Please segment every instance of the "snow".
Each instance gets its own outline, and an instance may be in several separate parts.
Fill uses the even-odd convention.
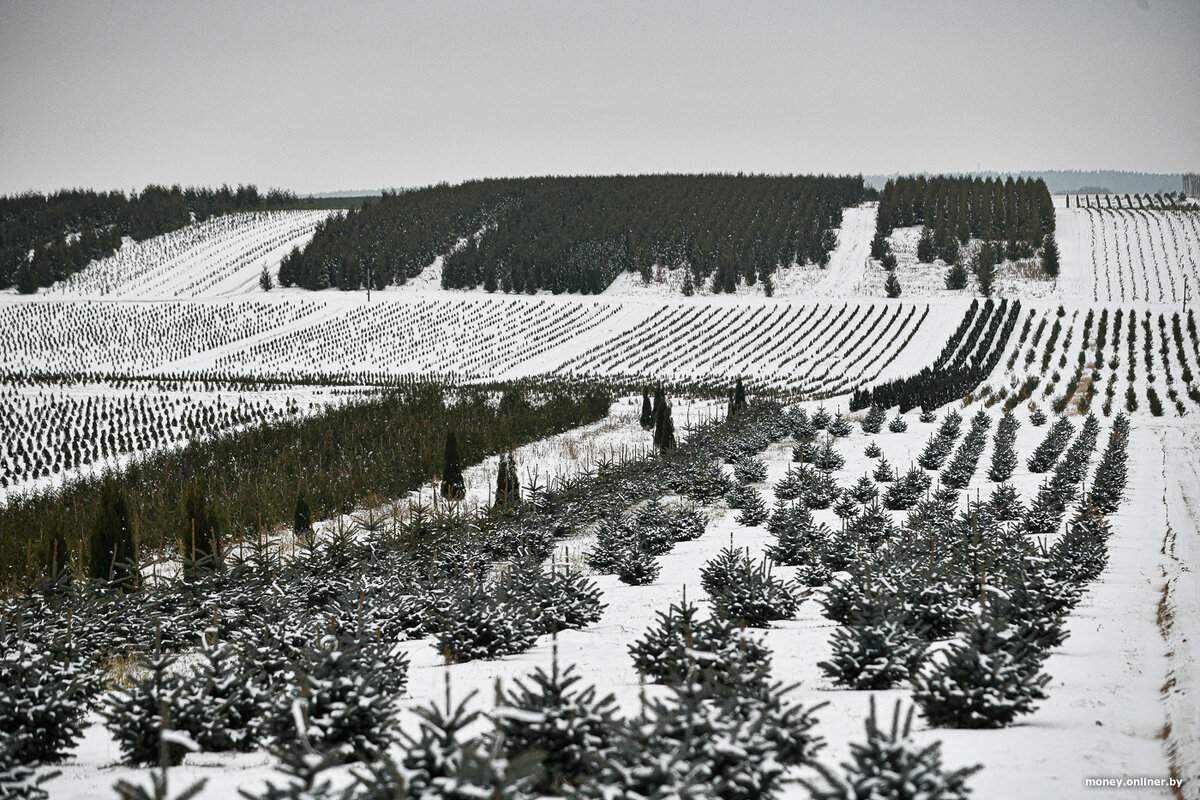
[[[1158,440],[1148,443],[1144,457],[1147,462],[1146,469],[1164,484],[1162,497],[1146,496],[1144,514],[1164,533],[1158,553],[1165,582],[1158,611],[1158,626],[1165,639],[1170,668],[1162,692],[1166,708],[1164,731],[1174,774],[1186,781],[1192,793],[1200,784],[1200,695],[1196,690],[1200,682],[1200,654],[1195,643],[1200,641],[1200,571],[1195,567],[1200,559],[1200,469],[1196,462],[1196,453],[1200,451],[1200,433],[1193,428],[1167,424],[1147,431]],[[1152,461],[1162,459],[1157,466]]]
[[[793,266],[776,274],[774,298],[744,285],[733,295],[678,295],[682,272],[665,270],[662,283],[624,274],[600,297],[508,296],[440,289],[440,258],[407,284],[373,293],[258,289],[258,274],[308,237],[327,211],[244,216],[134,245],[35,298],[0,296],[0,368],[9,398],[31,398],[38,418],[66,400],[159,396],[200,405],[242,401],[277,410],[296,400],[305,414],[345,395],[294,381],[331,379],[368,383],[410,374],[451,373],[469,381],[552,375],[639,380],[747,376],[751,383],[830,393],[827,408],[847,410],[846,392],[860,380],[898,378],[930,364],[959,323],[973,294],[944,289],[944,266],[915,263],[916,229],[897,229],[892,238],[904,293],[900,302],[882,299],[883,271],[867,259],[877,209],[867,204],[847,210],[829,266]],[[1180,416],[1157,377],[1166,416],[1148,415],[1145,378],[1164,371],[1156,318],[1182,310],[1184,278],[1200,287],[1200,215],[1176,211],[1069,207],[1055,198],[1062,273],[1056,282],[1008,263],[999,269],[997,295],[1021,299],[1024,311],[1005,353],[985,384],[994,394],[1037,374],[1043,381],[1033,396],[1045,410],[1070,377],[1081,347],[1102,372],[1095,410],[1112,380],[1115,412],[1125,407],[1126,331],[1114,350],[1111,314],[1120,306],[1126,314],[1152,312],[1155,343],[1149,372],[1137,343],[1134,386],[1141,399],[1134,417],[1128,502],[1114,517],[1108,568],[1068,618],[1069,639],[1046,662],[1049,699],[1011,728],[985,731],[917,730],[921,741],[942,740],[948,768],[984,763],[970,783],[980,799],[1097,797],[1083,777],[1184,776],[1183,798],[1200,798],[1200,539],[1200,408],[1184,392],[1182,366],[1200,376],[1200,360],[1185,332],[1183,364],[1170,341],[1168,359],[1186,415]],[[764,528],[739,525],[734,512],[715,507],[706,534],[663,555],[659,581],[637,588],[597,575],[607,608],[598,624],[558,635],[559,660],[634,711],[641,689],[626,648],[681,594],[700,600],[699,568],[730,541],[759,559],[770,540]],[[829,656],[832,626],[811,596],[795,618],[765,632],[778,679],[799,683],[797,700],[826,703],[816,731],[831,743],[821,760],[836,764],[860,738],[871,694],[834,688],[815,665]],[[637,424],[640,397],[620,397],[607,419],[517,449],[521,483],[554,482],[645,451],[648,437]],[[550,662],[554,644],[546,636],[521,656],[447,666],[427,640],[402,643],[412,660],[406,709],[442,697],[447,677],[457,698],[479,689],[478,703],[489,708],[495,679],[508,682]],[[149,771],[118,766],[119,752],[96,717],[48,789],[52,798],[108,797],[117,779],[146,779]],[[193,754],[171,775],[174,787],[201,776],[210,779],[202,798],[231,797],[272,777],[271,760],[262,751],[244,755]],[[274,376],[294,383],[233,393],[192,384],[115,386],[96,379],[110,373],[124,378]],[[909,413],[907,433],[872,436],[896,468],[914,461],[933,429]],[[1023,402],[1013,483],[1027,499],[1041,481],[1023,462],[1047,431],[1031,425]],[[857,428],[837,445],[847,462],[838,482],[849,484],[874,464],[862,453],[867,437]],[[487,504],[495,484],[497,458],[466,469],[467,505]],[[1052,394],[1045,396],[1040,354],[1060,303],[1066,316],[1048,371],[1063,373]],[[1082,322],[1091,307],[1110,310],[1108,352],[1082,341]],[[723,402],[674,396],[676,425],[723,412]],[[1027,316],[1048,326],[1029,368],[1016,344]],[[792,464],[789,446],[769,447],[764,498]],[[864,334],[874,319],[902,321],[912,312],[911,338]],[[966,495],[989,492],[991,436]],[[590,538],[562,541],[555,558],[579,566]],[[1167,798],[1167,789],[1123,787],[1104,791],[1111,798]],[[868,320],[853,336],[823,322],[838,316]],[[908,691],[876,692],[882,710]],[[430,488],[395,502],[429,502]],[[351,521],[345,518],[318,523],[319,531]],[[817,520],[837,524],[831,512],[821,511]]]
[[[1166,776],[1170,767],[1161,734],[1165,717],[1161,691],[1170,669],[1178,687],[1195,672],[1193,647],[1170,655],[1156,619],[1167,564],[1189,552],[1177,543],[1169,556],[1160,546],[1167,524],[1195,540],[1199,510],[1185,504],[1168,514],[1162,500],[1164,491],[1196,492],[1195,472],[1172,475],[1195,442],[1177,422],[1153,427],[1134,426],[1128,504],[1114,516],[1108,568],[1068,618],[1069,639],[1047,662],[1049,700],[1010,728],[980,731],[928,729],[918,721],[918,741],[941,740],[948,769],[980,762],[985,768],[971,780],[976,799],[1001,800],[1016,797],[1088,798],[1095,794],[1082,784],[1085,777]],[[701,601],[700,568],[729,542],[760,558],[770,538],[763,528],[742,526],[724,506],[709,509],[710,525],[702,539],[681,543],[660,560],[663,572],[653,585],[629,588],[612,576],[594,576],[607,607],[596,625],[540,639],[534,648],[517,656],[446,666],[428,639],[401,643],[411,662],[405,709],[442,699],[447,679],[456,698],[478,689],[477,705],[489,710],[495,681],[508,683],[540,666],[548,669],[555,646],[561,666],[574,665],[585,681],[614,694],[626,714],[637,710],[641,688],[626,649],[652,624],[656,613],[684,596]],[[814,597],[806,599],[795,618],[765,631],[777,678],[799,684],[795,698],[807,705],[825,701],[816,731],[831,743],[821,756],[827,764],[846,758],[849,742],[859,740],[872,694],[884,710],[908,691],[862,692],[836,689],[815,665],[830,655],[829,638],[835,626],[823,617]],[[47,787],[54,798],[93,797],[117,779],[147,775],[147,771],[114,765],[118,752],[102,727],[93,723],[85,739]],[[209,778],[204,797],[232,796],[237,788],[252,788],[270,776],[269,760],[259,753],[247,755],[190,755],[173,779]],[[901,466],[916,457],[934,426],[921,423],[909,413],[909,431],[868,437],[858,429],[837,444],[847,463],[837,474],[840,483],[851,482],[874,464],[862,451],[869,437],[879,444],[890,462]],[[571,437],[576,448],[590,444],[596,450],[644,443],[645,435],[636,424],[636,402],[628,399],[617,405],[611,418]],[[1193,697],[1179,692],[1171,717],[1180,728],[1169,740],[1192,755],[1179,767],[1183,774],[1195,775]],[[1197,608],[1181,605],[1194,597],[1196,582],[1176,566],[1174,589],[1174,636],[1186,636],[1196,628]],[[1022,412],[1016,447],[1023,460],[1012,480],[1025,497],[1034,491],[1042,476],[1030,474],[1022,462],[1047,430],[1030,425]],[[772,445],[762,456],[769,470],[764,492],[791,467],[790,445]],[[519,463],[565,451],[563,436],[518,450]],[[468,469],[472,501],[482,498],[481,487],[494,480],[494,466]],[[556,559],[578,565],[587,535],[561,542]],[[991,437],[966,495],[990,491],[985,475]],[[1113,798],[1169,798],[1163,789],[1110,789]],[[832,511],[817,511],[817,520],[834,523]],[[784,796],[802,798],[806,793],[794,786]],[[788,578],[792,568],[776,567],[776,574]]]
[[[1200,284],[1200,215],[1194,211],[1080,207],[1056,209],[1056,236],[1060,244],[1062,297],[1081,301],[1179,303],[1184,302],[1185,280],[1191,298]]]

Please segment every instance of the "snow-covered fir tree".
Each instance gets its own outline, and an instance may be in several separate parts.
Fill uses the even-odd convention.
[[[484,581],[473,579],[450,589],[442,606],[437,609],[435,635],[439,651],[450,661],[456,663],[482,658],[492,658],[522,652],[531,646],[539,633],[540,624],[526,604],[513,602],[495,591],[493,587]]]
[[[925,719],[933,726],[965,728],[994,728],[1009,725],[1018,717],[1034,710],[1036,703],[1046,697],[1044,688],[1051,678],[1039,671],[1045,652],[1030,640],[1018,638],[1017,631],[1001,620],[985,617],[978,620],[968,629],[965,640],[934,656],[928,668],[915,678],[913,698]]]
[[[886,418],[886,410],[877,405],[872,405],[869,409],[861,424],[862,429],[865,433],[872,434],[880,433]]]
[[[496,722],[495,734],[499,749],[510,762],[527,760],[537,765],[537,771],[529,789],[540,794],[559,794],[568,787],[578,785],[592,776],[615,745],[616,703],[612,695],[598,696],[595,687],[584,685],[572,666],[560,671],[556,654],[549,673],[539,667],[525,680],[516,679],[514,688],[501,692],[494,715]]]
[[[1091,501],[1103,514],[1111,514],[1117,511],[1124,496],[1127,479],[1127,473],[1129,426],[1128,418],[1123,414],[1119,414],[1114,421],[1105,450],[1096,468],[1092,482]]]
[[[705,672],[717,680],[744,683],[754,680],[753,675],[765,681],[770,664],[770,653],[760,640],[729,620],[712,615],[702,616],[697,606],[684,599],[657,614],[657,621],[628,649],[635,667],[640,675],[654,682],[673,684],[681,683],[694,673]]]
[[[815,765],[824,782],[800,780],[815,800],[883,800],[966,800],[971,794],[966,780],[982,767],[977,766],[948,771],[943,767],[940,741],[922,747],[912,737],[913,708],[909,707],[902,717],[902,704],[897,701],[889,731],[879,727],[874,696],[872,697],[866,727],[866,742],[852,743],[850,760],[841,764],[840,772],[822,764]]]
[[[727,546],[701,570],[702,585],[708,594],[716,614],[731,621],[751,627],[766,627],[770,621],[793,618],[801,601],[788,586],[770,573],[767,560],[756,564],[742,551]]]
[[[860,620],[847,627],[839,627],[832,636],[832,657],[817,664],[836,684],[857,690],[880,690],[892,688],[909,679],[924,661],[927,644],[897,617],[878,616]]]
[[[327,634],[307,650],[292,687],[275,698],[272,711],[265,722],[265,729],[277,745],[286,746],[298,742],[313,750],[342,762],[361,760],[391,744],[396,736],[397,703],[407,682],[407,660],[400,656],[394,656],[381,644]]]
[[[175,657],[160,650],[146,657],[142,665],[142,673],[133,679],[129,687],[117,690],[108,695],[100,713],[109,732],[118,745],[125,763],[136,765],[152,765],[164,761],[170,765],[177,765],[188,750],[179,742],[169,742],[163,747],[164,709],[169,724],[171,709],[177,708],[182,678],[171,670]]]
[[[766,548],[766,553],[775,563],[787,566],[816,565],[821,563],[826,543],[832,533],[824,523],[816,524],[810,511],[802,505],[787,504],[781,501],[773,511],[767,528],[777,540]]]
[[[628,585],[639,586],[651,584],[656,580],[660,572],[661,567],[654,555],[641,547],[636,545],[626,549],[615,565],[615,573],[620,581]]]
[[[14,764],[26,764],[57,760],[82,737],[89,699],[96,687],[95,676],[68,641],[56,650],[42,642],[23,637],[17,629],[10,628],[0,633],[0,728],[3,732],[4,755]]]
[[[174,701],[176,712],[172,719],[172,727],[187,734],[205,752],[248,751],[257,743],[255,724],[268,704],[267,692],[260,682],[260,676],[246,669],[236,648],[232,644],[216,642],[217,629],[211,629],[201,636],[198,665],[180,681]]]

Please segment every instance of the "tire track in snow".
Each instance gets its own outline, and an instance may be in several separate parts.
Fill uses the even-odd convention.
[[[1200,435],[1194,430],[1173,426],[1164,428],[1161,434],[1163,494],[1162,501],[1166,511],[1166,523],[1162,547],[1164,585],[1158,612],[1158,625],[1167,645],[1168,675],[1161,692],[1167,718],[1162,731],[1173,777],[1184,779],[1183,789],[1174,796],[1188,800],[1200,800],[1200,689],[1200,576],[1191,566],[1200,554],[1200,472],[1194,456],[1200,450]]]

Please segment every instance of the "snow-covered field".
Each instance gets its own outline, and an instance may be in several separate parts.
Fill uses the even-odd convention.
[[[206,297],[245,293],[258,289],[260,275],[265,268],[273,276],[277,275],[279,262],[294,247],[303,247],[312,237],[318,224],[336,211],[277,211],[223,215],[141,242],[127,242],[111,257],[98,261],[52,288],[51,292],[68,296],[99,296],[133,299],[152,297]]]
[[[1133,208],[1084,207],[1056,208],[1057,235],[1062,257],[1061,285],[1063,298],[1089,302],[1122,302],[1183,303],[1186,291],[1192,301],[1200,284],[1200,212],[1191,211]]]
[[[776,298],[753,301],[730,297],[699,297],[674,301],[540,296],[531,298],[452,293],[449,297],[384,292],[368,301],[362,293],[278,293],[226,300],[62,303],[51,300],[0,303],[0,373],[145,377],[177,376],[225,381],[252,378],[291,382],[385,383],[408,377],[436,375],[474,381],[556,374],[612,380],[722,380],[741,373],[769,386],[823,394],[842,392],[855,382],[914,368],[912,360],[937,349],[967,305],[880,300],[799,302]]]
[[[1046,662],[1049,698],[1031,715],[1004,729],[969,731],[917,727],[918,742],[942,741],[948,768],[980,763],[985,767],[969,782],[979,799],[1094,797],[1097,790],[1083,786],[1084,777],[1167,776],[1170,747],[1178,773],[1197,780],[1193,696],[1188,690],[1196,669],[1194,649],[1182,641],[1200,620],[1194,601],[1195,580],[1178,562],[1193,552],[1199,508],[1193,508],[1195,472],[1185,466],[1187,449],[1195,437],[1176,422],[1134,426],[1128,503],[1113,517],[1109,567],[1068,618],[1069,639]],[[574,665],[585,681],[615,695],[625,713],[636,712],[642,687],[626,649],[653,623],[656,614],[683,596],[703,601],[698,571],[720,548],[732,542],[760,559],[771,538],[763,527],[741,525],[723,505],[711,508],[706,535],[661,557],[662,573],[652,585],[631,588],[609,575],[594,576],[607,606],[600,621],[583,629],[565,631],[556,638],[560,665]],[[799,687],[794,698],[807,705],[823,702],[817,731],[830,745],[821,755],[826,764],[845,759],[850,742],[858,741],[872,695],[885,708],[909,695],[907,689],[868,692],[839,689],[816,666],[830,655],[829,637],[837,625],[824,618],[816,593],[804,601],[795,620],[776,623],[764,636],[774,655],[774,676]],[[522,655],[447,666],[429,639],[416,639],[401,645],[412,661],[404,705],[408,710],[441,698],[448,679],[456,698],[478,690],[477,707],[487,711],[497,680],[506,686],[539,666],[549,670],[554,645],[548,635]],[[47,788],[53,797],[82,798],[102,795],[116,779],[144,776],[146,771],[120,766],[117,747],[97,719]],[[195,754],[174,772],[179,785],[192,778],[208,778],[204,797],[232,797],[238,789],[254,789],[273,774],[271,760],[261,752],[237,756]],[[520,449],[518,459],[523,466],[574,449],[611,450],[645,446],[634,403],[616,404],[611,418],[579,434]],[[914,460],[936,426],[918,422],[916,412],[907,415],[908,432],[867,435],[857,428],[836,446],[847,462],[835,475],[843,485],[870,471],[877,461],[864,455],[865,444],[875,441],[889,462],[900,466]],[[1046,427],[1033,427],[1022,407],[1017,442],[1021,463],[1010,482],[1027,498],[1043,478],[1026,470],[1023,461],[1045,434]],[[761,456],[768,466],[768,479],[757,487],[767,496],[792,465],[791,445],[773,445]],[[962,494],[964,502],[995,487],[985,474],[991,451],[990,439],[979,469]],[[560,541],[558,559],[578,564],[577,554],[591,543],[586,537]],[[1162,789],[1114,789],[1104,796],[1127,798],[1171,797]],[[467,477],[477,492],[495,476],[485,464]],[[831,527],[840,524],[831,510],[813,512]],[[1186,498],[1178,505],[1164,506],[1164,493]],[[796,785],[783,796],[801,798],[808,794]],[[776,575],[787,578],[795,568],[776,567]],[[1174,724],[1164,740],[1163,727],[1169,713]]]
[[[647,285],[626,274],[598,297],[512,297],[438,289],[438,262],[409,284],[374,293],[258,289],[258,275],[309,236],[326,211],[225,217],[122,250],[37,298],[0,295],[0,476],[21,490],[56,483],[85,471],[199,436],[315,410],[343,395],[303,383],[373,384],[419,375],[479,381],[553,375],[614,381],[728,381],[744,375],[750,386],[788,389],[842,411],[856,385],[909,375],[932,363],[960,322],[973,294],[944,289],[945,266],[915,263],[916,229],[898,229],[892,238],[903,299],[883,299],[884,273],[867,259],[876,212],[872,205],[847,210],[829,266],[794,266],[778,275],[771,299],[756,285],[731,296],[672,292],[683,276],[668,273]],[[1121,410],[1133,417],[1128,501],[1112,518],[1109,565],[1068,618],[1069,639],[1046,662],[1049,698],[1011,727],[986,732],[920,728],[919,741],[942,740],[948,766],[985,765],[970,781],[978,798],[1200,798],[1200,477],[1194,464],[1200,451],[1200,345],[1183,287],[1200,288],[1200,214],[1148,208],[1068,207],[1055,203],[1063,273],[1053,282],[1009,263],[998,270],[997,295],[1022,299],[1021,317],[997,365],[963,415],[985,408],[995,421],[1008,405],[1021,420],[1013,485],[1028,499],[1042,480],[1023,461],[1046,431],[1029,423],[1029,401],[1076,420],[1091,409],[1106,427]],[[730,541],[760,558],[771,538],[762,526],[743,526],[721,505],[711,508],[707,533],[661,557],[662,574],[651,586],[627,587],[610,575],[595,576],[607,607],[599,623],[557,636],[559,659],[632,712],[641,689],[626,648],[682,593],[700,600],[699,568]],[[818,714],[826,764],[843,760],[861,733],[871,693],[887,708],[908,690],[868,693],[835,688],[819,669],[834,628],[810,596],[795,617],[766,631],[778,679],[799,683],[798,700],[829,703]],[[560,481],[645,452],[649,436],[638,425],[639,398],[624,398],[604,421],[517,449],[522,483]],[[405,706],[410,709],[442,695],[447,675],[457,697],[475,689],[490,699],[495,680],[509,681],[551,661],[551,641],[547,636],[522,655],[448,666],[427,639],[402,643],[412,662]],[[47,789],[54,798],[110,797],[114,780],[147,774],[121,765],[115,743],[97,718]],[[875,464],[862,450],[871,438],[897,468],[912,463],[933,430],[913,413],[905,433],[864,434],[858,427],[837,445],[847,462],[836,477],[847,485]],[[177,776],[209,778],[205,798],[231,797],[272,775],[272,761],[262,751],[240,756],[190,755]],[[1179,795],[1162,788],[1093,789],[1084,777],[1170,775],[1189,779]],[[488,503],[498,468],[495,456],[466,470],[467,505]],[[282,385],[231,391],[199,384],[156,385],[127,378],[271,379]],[[764,497],[792,466],[790,445],[767,449]],[[675,398],[676,425],[722,413],[721,404]],[[991,436],[964,497],[987,496]],[[558,558],[577,564],[590,539],[561,540]],[[817,519],[839,525],[832,511],[817,511]],[[785,796],[808,796],[796,785]]]

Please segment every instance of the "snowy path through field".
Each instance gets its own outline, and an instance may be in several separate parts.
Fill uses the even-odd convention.
[[[1200,554],[1200,468],[1196,460],[1200,447],[1200,432],[1191,426],[1165,426],[1160,430],[1163,486],[1162,498],[1147,498],[1148,502],[1160,501],[1155,511],[1166,515],[1161,551],[1166,582],[1159,623],[1165,639],[1170,669],[1163,696],[1169,729],[1166,738],[1174,770],[1186,783],[1183,795],[1190,800],[1200,799],[1200,696],[1196,693],[1200,685],[1200,572],[1195,568]]]
[[[874,234],[878,207],[875,202],[845,209],[843,213],[843,222],[838,234],[838,243],[825,270],[825,277],[813,288],[813,294],[823,297],[849,297],[862,280],[870,249],[870,242]]]

